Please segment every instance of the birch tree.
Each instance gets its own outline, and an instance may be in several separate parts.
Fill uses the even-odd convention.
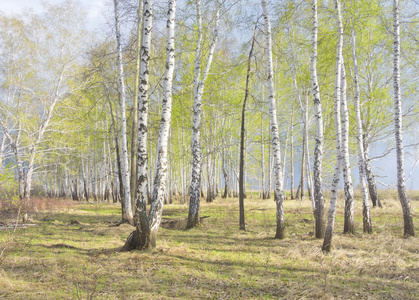
[[[135,201],[137,181],[137,163],[138,129],[138,104],[139,92],[140,72],[141,52],[142,14],[143,4],[144,0],[138,0],[137,19],[137,33],[136,56],[136,65],[135,82],[133,103],[132,120],[132,129],[131,152],[131,173],[130,175],[131,203],[133,209],[135,206]]]
[[[324,218],[324,199],[322,185],[323,178],[322,175],[323,147],[323,124],[322,109],[317,72],[317,54],[318,32],[318,18],[317,13],[318,11],[317,0],[312,0],[312,4],[311,4],[313,13],[312,18],[312,32],[311,39],[312,49],[310,59],[310,68],[312,91],[315,111],[316,127],[316,140],[314,152],[314,167],[313,165],[314,181],[315,223],[315,238],[324,238],[325,223]]]
[[[398,193],[402,208],[404,223],[404,237],[414,236],[414,228],[410,201],[407,196],[405,182],[404,160],[403,137],[402,112],[401,90],[400,81],[400,31],[399,8],[399,0],[393,0],[393,34],[394,40],[393,49],[394,53],[393,68],[393,82],[394,104],[395,139],[396,143],[397,163],[397,185]]]
[[[193,111],[192,138],[192,154],[193,158],[192,169],[192,175],[190,187],[190,198],[187,228],[195,227],[199,222],[200,200],[202,154],[200,138],[200,132],[202,113],[202,98],[205,86],[205,82],[208,76],[218,38],[219,22],[219,17],[220,3],[216,0],[217,4],[214,25],[214,31],[208,54],[206,65],[201,77],[201,58],[203,35],[201,0],[196,0],[196,6],[198,29],[198,38],[195,51],[195,61],[193,87],[194,98]]]
[[[176,1],[170,0],[168,9],[167,30],[166,65],[163,86],[163,92],[162,115],[159,128],[159,132],[157,148],[157,158],[156,171],[150,211],[147,216],[145,198],[137,199],[135,216],[136,222],[136,230],[132,232],[124,246],[125,250],[136,249],[145,249],[156,246],[157,233],[161,222],[168,172],[168,149],[169,133],[171,122],[173,74],[175,63],[175,23]],[[144,10],[145,8],[145,15],[151,15],[151,2],[145,1]],[[150,27],[146,16],[144,25],[146,30]]]
[[[342,142],[341,147],[343,163],[344,191],[345,195],[344,233],[354,233],[354,196],[352,179],[350,162],[349,157],[349,110],[348,110],[346,93],[347,87],[346,74],[344,61],[343,56],[343,48],[342,46],[340,55],[341,57],[341,77],[342,75],[341,84],[341,96],[340,98],[341,102],[340,107],[342,120],[341,118],[342,126],[341,128],[342,132]],[[342,35],[342,41],[343,39],[343,25],[341,22],[339,25],[339,29]]]
[[[342,155],[342,141],[341,118],[341,99],[342,62],[343,34],[341,10],[340,1],[334,0],[335,8],[337,12],[338,36],[336,60],[335,85],[335,102],[334,113],[335,125],[336,147],[336,165],[332,183],[330,200],[328,213],[328,217],[324,240],[322,248],[323,251],[329,252],[331,248],[332,239],[334,228],[337,196],[339,180],[342,167],[343,156]]]
[[[249,85],[251,69],[251,60],[255,41],[256,29],[256,25],[255,28],[252,39],[251,47],[248,58],[247,65],[246,84],[245,89],[245,93],[242,110],[241,126],[240,141],[240,157],[239,180],[239,205],[240,215],[239,226],[241,230],[245,230],[245,224],[244,203],[245,194],[244,187],[244,160],[245,160],[244,156],[245,140],[244,142],[245,136],[245,121],[246,105],[249,93]]]
[[[1,91],[3,100],[0,105],[0,112],[1,126],[10,143],[15,156],[16,166],[18,170],[20,197],[29,199],[31,191],[33,178],[37,168],[46,164],[40,158],[40,154],[55,150],[44,148],[45,141],[59,121],[54,119],[58,108],[64,100],[85,87],[86,82],[82,81],[76,86],[72,86],[71,82],[78,73],[81,61],[81,55],[89,41],[84,26],[84,12],[70,1],[61,6],[44,4],[44,10],[43,14],[30,13],[9,18],[0,16],[0,47],[2,84]]]
[[[149,66],[151,46],[151,36],[153,28],[153,19],[152,0],[144,0],[143,9],[143,26],[140,69],[139,98],[138,107],[139,119],[138,126],[137,177],[137,181],[135,207],[135,222],[141,223],[140,226],[136,223],[138,236],[142,237],[140,239],[146,246],[149,242],[150,233],[149,228],[149,221],[146,208],[147,203],[148,173],[147,165],[148,163],[147,139],[148,133],[148,102],[149,80],[150,68]],[[138,230],[142,227],[142,231]]]
[[[281,160],[280,144],[277,117],[274,82],[273,80],[274,74],[273,70],[272,47],[271,28],[266,0],[261,0],[262,9],[263,9],[264,28],[266,39],[266,44],[265,48],[267,63],[267,82],[269,97],[268,97],[270,120],[270,127],[272,143],[274,171],[274,199],[276,203],[276,233],[275,238],[284,239],[285,234],[284,200],[282,170],[283,166]]]
[[[119,91],[120,112],[121,122],[121,128],[120,132],[121,138],[121,166],[122,176],[124,191],[124,198],[126,217],[129,222],[133,224],[133,215],[131,203],[130,180],[129,164],[128,159],[127,131],[125,106],[126,98],[125,83],[123,66],[122,57],[122,49],[120,29],[119,8],[119,0],[114,0],[115,20],[115,28],[117,52],[118,77]]]
[[[363,141],[363,133],[361,116],[360,105],[360,91],[359,82],[358,65],[356,51],[356,36],[354,28],[352,28],[352,50],[354,73],[354,79],[355,91],[354,100],[355,114],[357,129],[358,162],[359,172],[359,178],[361,187],[361,191],[363,206],[363,231],[367,233],[372,233],[372,228],[370,212],[370,207],[367,187],[366,182],[365,167],[365,163]]]

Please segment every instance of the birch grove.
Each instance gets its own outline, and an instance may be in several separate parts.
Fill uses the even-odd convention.
[[[110,10],[103,13],[113,21],[101,28],[102,36],[85,26],[86,14],[70,0],[63,7],[46,3],[41,11],[22,14],[0,14],[0,180],[12,183],[9,187],[17,205],[28,212],[39,197],[69,198],[75,201],[91,203],[114,202],[118,209],[116,224],[128,223],[134,227],[125,244],[124,250],[154,248],[166,221],[163,208],[173,204],[185,209],[176,221],[182,229],[203,230],[208,223],[198,226],[207,213],[221,206],[232,206],[231,218],[239,217],[239,229],[253,230],[252,208],[244,211],[245,202],[261,198],[260,206],[273,204],[269,199],[274,196],[275,221],[266,219],[267,226],[275,225],[275,239],[286,238],[285,205],[297,205],[302,212],[315,215],[312,219],[303,218],[301,229],[315,239],[323,239],[323,251],[331,251],[335,228],[351,235],[362,225],[364,234],[373,233],[383,212],[387,211],[390,196],[397,186],[404,222],[404,236],[414,236],[415,196],[418,155],[417,100],[418,94],[416,53],[419,48],[417,22],[413,2],[392,1],[393,10],[389,11],[386,3],[366,1],[320,3],[316,0],[295,3],[291,1],[276,2],[265,0],[245,2],[215,0],[165,1],[165,8],[153,0],[113,1]],[[329,190],[331,196],[326,217],[325,198]],[[0,181],[0,195],[4,191]]]

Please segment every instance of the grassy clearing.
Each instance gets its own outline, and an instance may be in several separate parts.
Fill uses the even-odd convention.
[[[13,244],[0,267],[0,298],[11,299],[182,299],[250,299],[254,298],[315,299],[419,299],[419,244],[416,238],[402,239],[402,218],[400,205],[394,193],[382,192],[384,208],[372,210],[374,232],[371,236],[362,234],[361,205],[359,198],[356,203],[357,235],[342,235],[343,221],[343,210],[342,199],[339,206],[332,254],[325,255],[320,251],[322,242],[313,238],[313,219],[310,202],[289,201],[285,202],[287,233],[287,238],[283,240],[273,240],[275,228],[275,203],[271,200],[245,199],[247,232],[238,231],[238,199],[218,199],[212,204],[203,203],[201,216],[209,216],[200,227],[187,231],[160,228],[157,248],[147,252],[133,251],[125,254],[118,251],[133,228],[126,224],[116,227],[109,226],[120,219],[120,207],[115,204],[83,204],[71,203],[55,205],[50,203],[49,210],[35,213],[29,216],[37,226],[19,231]],[[164,218],[187,218],[187,205],[167,205],[164,210]],[[414,213],[414,224],[418,225],[418,195],[411,196]],[[7,234],[3,229],[0,233],[0,243],[7,241]]]

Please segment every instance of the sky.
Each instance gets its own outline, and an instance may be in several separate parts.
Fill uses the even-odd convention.
[[[54,4],[58,4],[64,1],[62,0],[47,0],[49,1],[41,0],[0,0],[0,10],[8,14],[19,13],[29,8],[35,10],[33,11],[38,12],[42,10],[42,3],[44,2]],[[106,0],[86,0],[82,1],[77,1],[84,6],[87,12],[88,16],[88,20],[87,24],[90,29],[98,29],[101,25],[105,24],[105,20],[104,13],[107,8],[106,4]]]

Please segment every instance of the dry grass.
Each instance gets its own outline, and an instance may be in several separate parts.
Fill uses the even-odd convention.
[[[325,255],[320,251],[322,242],[313,238],[313,219],[310,202],[285,201],[287,236],[284,240],[273,240],[275,228],[275,203],[271,200],[245,199],[247,231],[238,231],[238,199],[218,199],[212,204],[203,203],[201,216],[209,215],[200,227],[188,231],[160,228],[157,249],[145,252],[135,251],[124,253],[118,251],[133,228],[126,224],[116,227],[109,226],[120,219],[120,207],[112,204],[82,204],[64,205],[52,211],[39,211],[30,215],[36,227],[21,230],[0,269],[0,298],[11,299],[94,299],[251,299],[255,298],[312,299],[419,299],[419,245],[416,238],[402,239],[402,223],[401,208],[393,192],[383,193],[384,208],[372,210],[374,233],[370,235],[362,235],[361,202],[356,202],[357,235],[343,235],[342,202],[339,207],[332,253]],[[184,219],[187,215],[187,205],[171,205],[165,207],[164,217]],[[414,224],[418,223],[418,197],[411,195],[414,212]],[[6,233],[0,231],[0,242],[4,241]]]

